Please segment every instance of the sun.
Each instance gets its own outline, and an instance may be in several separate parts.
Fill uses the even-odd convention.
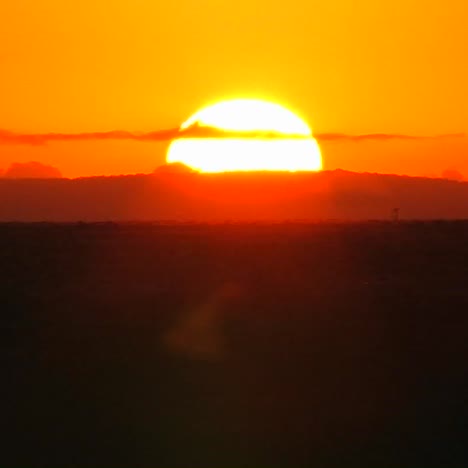
[[[204,172],[256,171],[317,171],[322,169],[322,160],[319,147],[308,125],[294,113],[278,104],[259,100],[245,99],[224,101],[205,108],[195,114],[180,127],[181,136],[173,141],[168,150],[167,163],[181,163],[197,171]]]

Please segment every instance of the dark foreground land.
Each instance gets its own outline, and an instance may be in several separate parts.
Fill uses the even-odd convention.
[[[196,225],[162,226],[146,224],[0,225],[1,309],[1,467],[198,467],[202,468],[281,467],[468,467],[468,222],[436,222],[391,224],[383,223],[308,225]]]

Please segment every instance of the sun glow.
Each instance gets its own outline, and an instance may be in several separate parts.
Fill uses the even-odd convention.
[[[173,141],[168,151],[167,158],[168,163],[180,162],[198,171],[205,172],[250,171],[316,171],[322,169],[322,163],[320,150],[307,124],[292,112],[277,104],[256,100],[234,100],[219,103],[199,111],[181,126],[181,132],[194,130],[195,136],[182,137]],[[196,135],[196,131],[203,128],[214,129],[220,132],[219,136],[209,137]]]

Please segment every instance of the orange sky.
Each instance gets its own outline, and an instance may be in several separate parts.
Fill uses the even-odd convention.
[[[18,0],[3,3],[0,18],[0,128],[20,132],[77,132],[115,130],[146,131],[175,127],[201,107],[226,98],[245,97],[272,99],[298,112],[317,132],[366,133],[396,133],[423,135],[468,132],[468,28],[468,2],[464,0],[402,0],[384,1],[366,0],[342,1],[280,0],[181,0],[165,3],[152,0],[82,0],[73,3],[60,0]],[[444,169],[456,168],[468,176],[468,143],[465,138],[414,142],[328,143],[323,148],[325,167],[439,176]],[[150,172],[164,161],[165,143],[115,142],[51,143],[43,147],[0,144],[0,169],[14,162],[36,160],[58,167],[65,176]]]

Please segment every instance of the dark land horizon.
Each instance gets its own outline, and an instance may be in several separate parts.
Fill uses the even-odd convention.
[[[406,223],[276,224],[159,225],[146,223],[0,224],[2,374],[3,378],[1,410],[4,427],[1,461],[5,466],[79,468],[101,466],[150,468],[155,466],[226,467],[400,468],[410,466],[465,468],[468,462],[466,446],[467,342],[468,221],[425,222]]]

